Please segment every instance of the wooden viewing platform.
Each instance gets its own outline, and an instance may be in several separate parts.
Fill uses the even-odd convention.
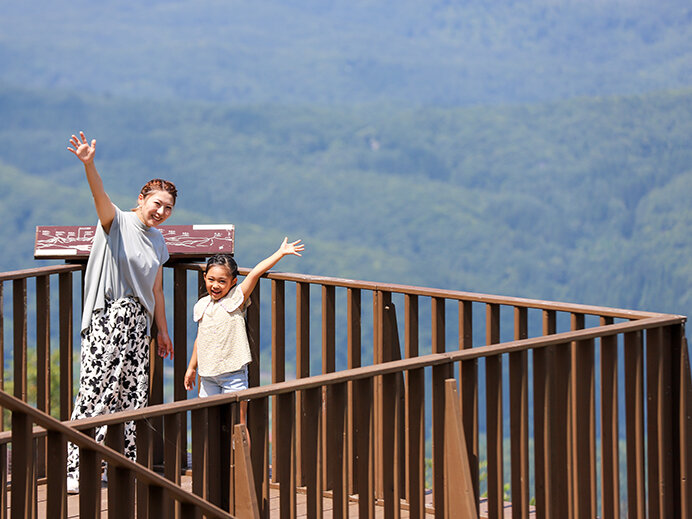
[[[270,484],[269,519],[280,518],[280,496],[278,485]],[[306,502],[306,493],[304,488],[298,490],[296,494],[296,518],[304,518],[308,517]],[[47,510],[46,489],[45,485],[39,485],[37,498],[38,508],[38,517],[48,517]],[[70,495],[67,499],[67,518],[79,518],[79,495]],[[322,507],[324,519],[331,519],[333,515],[333,505],[330,493],[326,493],[322,501]],[[108,504],[106,483],[104,483],[101,492],[100,514],[102,519],[106,519],[108,515]],[[358,518],[357,498],[353,498],[349,504],[348,517]],[[434,517],[434,509],[432,505],[432,493],[427,493],[426,498],[426,513],[428,517]],[[182,488],[188,491],[192,490],[192,480],[189,474],[182,477],[181,484]],[[482,498],[480,504],[480,518],[488,518],[487,498]],[[410,517],[408,505],[403,501],[400,513],[401,519],[406,519]],[[512,515],[511,503],[505,503],[504,514],[504,519],[511,519]],[[385,518],[384,507],[376,505],[376,518]],[[529,518],[535,518],[535,507],[530,507]],[[7,504],[8,516],[12,506]],[[11,503],[11,494],[9,499]]]
[[[73,366],[84,264],[79,262],[0,273],[0,356],[13,373],[12,395],[0,390],[0,406],[11,413],[11,424],[0,414],[0,509],[10,509],[12,518],[40,516],[46,509],[59,518],[72,515],[78,502],[81,517],[95,517],[104,506],[120,517],[173,517],[176,502],[182,517],[308,517],[507,517],[641,517],[686,518],[692,516],[692,453],[692,388],[684,316],[480,294],[451,290],[276,272],[267,272],[252,294],[247,320],[253,359],[249,371],[249,390],[200,399],[187,394],[182,383],[187,364],[190,310],[197,298],[202,264],[177,259],[168,263],[163,282],[169,298],[175,355],[171,369],[164,370],[164,360],[151,356],[150,407],[72,422]],[[66,441],[80,445],[81,495],[68,497],[65,491]],[[128,420],[137,425],[137,463],[122,456],[122,426]],[[94,443],[89,434],[101,424],[108,428],[105,446]],[[100,488],[100,459],[109,462],[108,490]],[[240,401],[248,401],[247,431],[239,422]],[[4,342],[4,330],[11,330],[11,345]],[[271,380],[260,381],[260,373],[269,373]]]

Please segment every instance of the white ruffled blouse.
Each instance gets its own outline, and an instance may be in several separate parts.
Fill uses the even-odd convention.
[[[198,323],[197,349],[198,371],[200,376],[215,376],[239,370],[252,360],[246,329],[245,312],[250,303],[249,298],[243,306],[244,295],[237,284],[221,299],[215,301],[208,295],[200,299],[195,305],[193,311],[193,320]]]

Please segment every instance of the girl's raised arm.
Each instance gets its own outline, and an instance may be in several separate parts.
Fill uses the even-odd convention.
[[[88,183],[91,190],[99,220],[106,233],[109,233],[110,227],[115,216],[115,208],[109,197],[105,191],[102,180],[94,165],[95,147],[96,142],[94,138],[89,145],[85,136],[84,132],[80,131],[80,138],[72,134],[69,142],[73,147],[68,146],[68,150],[76,155],[79,160],[83,162]]]
[[[286,255],[292,255],[301,256],[301,253],[304,249],[304,244],[299,240],[289,243],[287,237],[285,237],[279,249],[273,254],[256,265],[248,274],[240,285],[245,301],[249,296],[261,276],[275,265]]]

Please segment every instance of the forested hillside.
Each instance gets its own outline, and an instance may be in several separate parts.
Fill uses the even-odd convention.
[[[72,0],[68,5],[50,0],[28,0],[24,2],[4,2],[0,19],[0,82],[8,85],[58,89],[144,99],[188,99],[240,104],[273,103],[341,104],[376,103],[437,106],[539,102],[583,96],[635,94],[692,85],[692,4],[687,0],[386,0],[217,0],[129,2]]]
[[[242,265],[251,265],[272,249],[284,234],[305,239],[310,251],[289,269],[321,274],[689,314],[692,310],[692,281],[689,194],[692,190],[692,90],[634,96],[575,99],[556,103],[472,108],[349,108],[265,105],[239,107],[222,103],[133,101],[128,99],[5,88],[0,91],[0,218],[0,244],[14,243],[0,254],[1,270],[30,266],[35,225],[93,223],[95,217],[79,162],[66,150],[68,135],[82,128],[97,141],[97,163],[107,187],[121,207],[130,207],[141,184],[158,175],[174,180],[182,193],[171,223],[232,222],[238,226],[238,258]]]

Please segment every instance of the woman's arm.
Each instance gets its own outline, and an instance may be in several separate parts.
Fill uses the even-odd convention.
[[[244,296],[244,302],[248,298],[250,294],[254,289],[260,277],[280,261],[286,255],[292,255],[301,256],[300,252],[304,251],[304,244],[299,240],[289,243],[287,237],[285,237],[279,249],[273,254],[256,265],[245,278],[240,285],[241,290]]]
[[[197,337],[194,342],[193,350],[191,358],[186,372],[184,378],[184,386],[187,391],[191,390],[195,387],[197,364]]]
[[[158,330],[157,341],[158,352],[159,356],[165,358],[170,355],[171,360],[173,357],[173,346],[169,336],[168,331],[165,310],[165,300],[163,290],[163,267],[159,267],[156,277],[153,290],[155,302],[154,319]]]
[[[106,233],[108,234],[115,215],[115,208],[105,190],[100,176],[94,165],[95,147],[96,142],[95,139],[88,143],[84,133],[80,132],[81,140],[73,134],[69,142],[74,148],[68,146],[68,150],[75,154],[79,160],[83,162],[87,179],[94,201],[99,220]]]

